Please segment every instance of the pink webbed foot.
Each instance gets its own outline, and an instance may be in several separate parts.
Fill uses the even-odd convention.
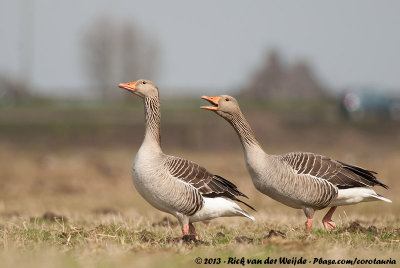
[[[189,231],[190,235],[194,236],[195,240],[199,240],[199,238],[196,232],[194,225],[191,223],[189,223]]]
[[[326,220],[328,221],[323,221],[323,223],[325,230],[327,230],[328,231],[336,228],[336,225],[333,220]]]
[[[336,224],[334,222],[331,218],[333,214],[337,207],[332,207],[327,213],[324,217],[322,221],[323,225],[325,230],[329,231],[334,229],[336,228]]]
[[[195,228],[192,223],[188,223],[190,224],[184,225],[182,226],[183,240],[187,242],[196,241],[200,240],[195,230]]]
[[[184,236],[189,234],[189,224],[185,224],[187,225],[182,225],[182,233]]]

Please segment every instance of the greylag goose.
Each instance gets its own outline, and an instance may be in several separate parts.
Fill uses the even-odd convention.
[[[322,221],[324,228],[328,230],[336,228],[335,222],[331,218],[337,206],[349,205],[364,202],[379,200],[387,202],[392,201],[376,193],[371,187],[377,185],[388,188],[375,177],[375,172],[351,165],[317,154],[302,152],[294,152],[282,155],[270,155],[264,152],[256,138],[249,124],[243,115],[235,98],[227,95],[212,97],[202,96],[202,98],[210,102],[212,106],[204,106],[200,108],[213,111],[228,121],[233,127],[240,139],[244,153],[246,164],[254,185],[262,193],[290,207],[303,210],[307,218],[305,225],[308,233],[312,227],[314,211],[330,207]]]
[[[176,217],[181,225],[184,237],[190,234],[194,239],[199,240],[192,223],[220,217],[241,216],[254,220],[254,217],[239,207],[234,201],[240,202],[253,209],[251,206],[240,200],[236,197],[248,197],[239,191],[233,183],[217,175],[210,173],[206,169],[191,161],[177,157],[164,154],[161,148],[160,129],[160,105],[158,87],[149,80],[142,79],[135,82],[123,83],[117,85],[142,98],[144,102],[145,122],[145,134],[143,142],[134,159],[132,170],[132,176],[135,187],[142,197],[153,206],[160,210],[171,214]]]

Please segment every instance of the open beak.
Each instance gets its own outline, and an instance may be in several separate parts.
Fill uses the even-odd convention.
[[[202,99],[209,101],[213,106],[202,106],[199,108],[207,110],[216,111],[218,110],[219,101],[221,97],[219,96],[214,97],[202,96]]]
[[[136,81],[135,82],[123,83],[118,84],[118,87],[122,88],[131,92],[135,92],[136,91],[135,87]]]

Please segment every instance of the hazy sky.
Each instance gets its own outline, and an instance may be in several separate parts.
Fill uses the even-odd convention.
[[[250,1],[216,0],[189,1],[185,0],[153,1],[116,0],[0,0],[0,74],[19,76],[24,69],[21,65],[23,42],[29,41],[29,27],[33,28],[33,65],[31,78],[33,85],[42,92],[59,92],[63,88],[62,94],[76,93],[87,87],[89,81],[83,66],[82,49],[83,35],[97,18],[104,16],[129,21],[159,43],[160,55],[158,74],[154,79],[160,88],[204,91],[209,88],[227,92],[250,83],[251,75],[260,65],[268,49],[276,48],[284,55],[287,62],[305,59],[309,60],[321,80],[331,87],[340,88],[350,84],[371,84],[400,89],[400,1],[370,0],[346,1],[278,1],[254,0]],[[23,27],[22,6],[29,7],[29,1],[33,2],[33,22]],[[26,23],[30,21],[29,16],[24,15]]]

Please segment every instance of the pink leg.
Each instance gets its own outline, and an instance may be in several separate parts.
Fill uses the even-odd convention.
[[[186,225],[182,225],[182,232],[184,236],[189,234],[189,226],[187,223]]]
[[[199,238],[196,232],[194,225],[191,223],[189,223],[189,231],[191,236],[192,234],[195,238],[195,240],[199,240]]]
[[[310,232],[312,226],[313,220],[312,218],[307,218],[307,221],[305,223],[306,231],[307,233]]]
[[[329,230],[337,228],[334,222],[331,218],[333,214],[337,207],[332,207],[327,213],[324,217],[322,221],[322,222],[324,226],[325,230]]]

